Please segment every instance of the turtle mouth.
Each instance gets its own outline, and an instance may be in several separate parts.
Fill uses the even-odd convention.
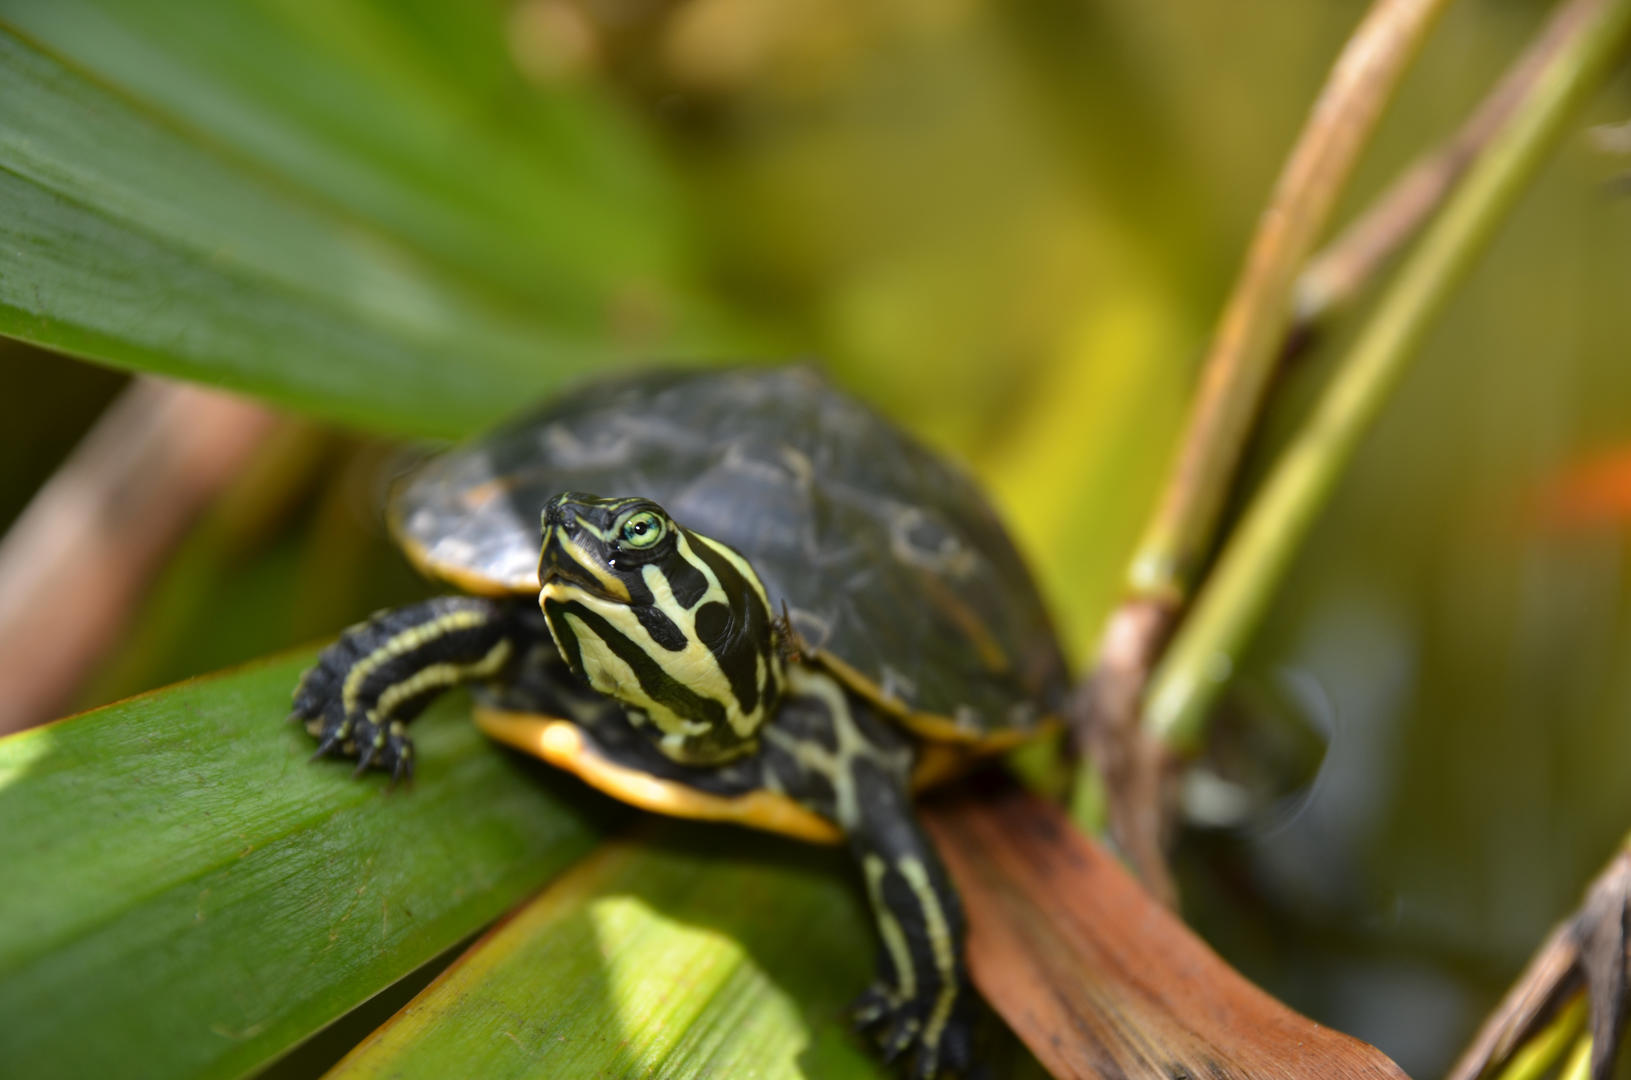
[[[565,537],[557,526],[546,533],[542,547],[539,570],[540,596],[546,598],[567,599],[572,592],[584,593],[602,599],[626,604],[632,602],[627,587],[571,538]]]
[[[544,561],[540,568],[540,589],[551,590],[552,586],[558,589],[564,586],[598,594],[604,592],[598,583],[588,575]]]

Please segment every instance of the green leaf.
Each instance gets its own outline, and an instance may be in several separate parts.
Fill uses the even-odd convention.
[[[896,1075],[847,1026],[846,1007],[871,975],[875,945],[868,914],[845,854],[717,826],[662,821],[631,840],[606,844],[476,944],[395,1017],[362,1043],[330,1074],[331,1080],[469,1075],[490,1078],[624,1076],[802,1078],[888,1080]],[[1047,1074],[993,1019],[981,1036],[980,1058],[992,1075],[1018,1080]]]
[[[688,298],[688,274],[666,173],[620,114],[585,91],[527,90],[509,70],[492,13],[397,19],[365,2],[187,5],[184,19],[168,3],[0,2],[0,246],[0,332],[123,367],[200,379],[361,426],[414,433],[461,434],[490,421],[569,375],[629,352],[676,354],[698,339],[719,347],[713,317]],[[439,40],[461,40],[461,27],[473,47],[438,51]]]
[[[784,841],[732,833],[730,848],[720,851],[722,829],[663,824],[633,842],[610,844],[578,866],[473,948],[394,1019],[347,1057],[332,1077],[433,1077],[626,1076],[885,1077],[892,1075],[845,1029],[843,1007],[868,981],[873,949],[865,909],[835,851],[821,857]]]
[[[415,726],[423,764],[413,787],[388,793],[379,775],[353,781],[345,762],[306,763],[312,740],[283,719],[294,682],[311,657],[303,654],[163,690],[0,741],[0,857],[9,885],[0,896],[0,1060],[17,1076],[238,1076],[272,1058],[478,929],[589,850],[623,811],[559,775],[501,751],[455,717],[463,702],[444,706]]]
[[[843,854],[737,829],[664,821],[636,840],[595,847],[629,813],[566,776],[490,745],[461,717],[462,697],[415,723],[421,773],[411,787],[388,793],[381,775],[353,781],[346,762],[306,763],[312,740],[281,717],[308,652],[143,696],[0,741],[0,863],[21,887],[0,895],[0,1059],[19,1076],[233,1077],[255,1070],[489,923],[570,865],[572,869],[488,937],[346,1061],[342,1075],[634,1075],[660,1066],[666,1076],[891,1076],[847,1028],[843,1007],[868,981],[875,950],[869,918]],[[996,1029],[984,1054],[1011,1075],[1037,1075],[1034,1061]]]
[[[246,163],[531,303],[574,294],[587,298],[631,274],[673,271],[677,258],[677,215],[666,171],[629,121],[591,88],[565,83],[542,89],[523,85],[509,58],[500,4],[408,5],[360,0],[264,0],[212,5],[186,0],[6,0],[0,13],[25,33],[174,123]]]

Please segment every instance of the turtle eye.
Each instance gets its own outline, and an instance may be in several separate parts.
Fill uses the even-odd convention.
[[[665,533],[664,523],[658,515],[650,511],[643,511],[633,515],[624,522],[619,531],[620,540],[630,548],[641,549],[648,548],[659,541]]]

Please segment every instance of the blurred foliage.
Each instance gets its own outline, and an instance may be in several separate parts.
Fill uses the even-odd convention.
[[[1364,7],[1356,0],[995,5],[972,0],[760,5],[741,0],[525,0],[464,6],[300,3],[102,5],[9,1],[0,16],[116,106],[152,119],[152,138],[254,179],[257,203],[298,219],[312,251],[337,249],[416,284],[384,295],[402,319],[443,321],[413,342],[421,367],[378,399],[409,404],[371,414],[366,383],[337,405],[273,363],[244,385],[371,427],[446,435],[498,410],[508,372],[530,393],[605,357],[789,351],[820,356],[838,379],[967,463],[989,484],[1033,557],[1075,655],[1085,657],[1164,469],[1202,345],[1268,186],[1330,60]],[[1330,739],[1313,781],[1183,845],[1187,914],[1233,963],[1299,1010],[1376,1043],[1416,1076],[1438,1072],[1631,821],[1623,764],[1631,750],[1631,551],[1626,520],[1562,526],[1534,512],[1542,492],[1578,459],[1631,442],[1631,202],[1612,185],[1628,164],[1582,135],[1559,154],[1444,321],[1311,542],[1239,678],[1232,713],[1285,712]],[[189,540],[86,700],[102,700],[318,636],[418,588],[380,536],[376,506],[393,454],[353,435],[303,428],[275,443]],[[1540,4],[1478,0],[1451,9],[1387,120],[1348,205],[1379,189],[1413,151],[1454,126],[1540,20]],[[0,497],[9,517],[116,380],[9,345],[0,355],[16,412],[0,462]],[[224,193],[211,227],[242,240],[210,273],[285,274],[291,295],[326,304],[321,286],[262,263],[268,218],[233,222]],[[1259,469],[1325,377],[1326,348],[1286,372],[1254,458]],[[493,361],[453,422],[420,408],[428,387],[460,385],[465,334]],[[1588,122],[1631,115],[1631,90],[1623,76]],[[165,239],[184,254],[212,236],[201,223],[171,222]],[[23,320],[5,331],[94,353]],[[380,299],[351,296],[348,319]]]
[[[0,456],[0,521],[8,528],[37,489],[67,455],[90,424],[127,381],[123,376],[104,369],[62,361],[15,341],[0,338],[0,381],[17,391],[0,396],[0,431],[5,431],[5,453]]]
[[[67,1],[0,4],[0,194],[11,210],[0,225],[13,267],[0,281],[0,331],[118,365],[200,379],[362,426],[422,434],[462,434],[498,418],[518,392],[535,396],[564,375],[662,340],[666,352],[683,352],[702,326],[711,349],[734,340],[687,292],[693,269],[681,254],[672,180],[637,132],[598,96],[565,88],[531,94],[507,63],[499,25],[481,13],[427,4],[417,15],[363,4],[227,5]],[[489,75],[479,81],[466,69],[474,61]]]

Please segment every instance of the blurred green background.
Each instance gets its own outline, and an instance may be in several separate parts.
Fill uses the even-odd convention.
[[[412,221],[419,244],[499,317],[490,352],[522,355],[533,323],[571,344],[576,370],[656,356],[818,357],[836,379],[967,464],[988,484],[1031,555],[1075,656],[1085,661],[1160,481],[1204,344],[1264,197],[1332,58],[1366,6],[1350,0],[1179,0],[827,2],[524,0],[449,16],[435,4],[350,5],[369,17],[325,23],[319,6],[265,2],[250,8],[313,36],[268,42],[258,64],[227,64],[207,19],[170,48],[192,67],[132,49],[174,14],[162,2],[112,21],[71,4],[6,3],[0,14],[25,36],[233,154],[270,161],[269,176],[389,231]],[[1587,129],[1631,117],[1631,80],[1623,71],[1556,156],[1437,330],[1299,561],[1230,696],[1230,730],[1309,724],[1329,741],[1316,770],[1224,825],[1187,832],[1178,855],[1188,917],[1234,964],[1299,1010],[1377,1044],[1415,1076],[1438,1073],[1631,822],[1631,549],[1626,512],[1583,519],[1544,512],[1550,496],[1586,463],[1631,451],[1631,203],[1615,180],[1631,168]],[[377,503],[399,453],[382,435],[303,418],[282,430],[191,534],[147,593],[120,645],[80,694],[87,706],[330,634],[369,611],[424,591],[382,538]],[[1346,205],[1357,207],[1419,149],[1454,126],[1538,25],[1547,5],[1517,0],[1469,0],[1451,9],[1404,87]],[[7,342],[0,345],[0,515],[12,520],[127,377]],[[457,85],[462,109],[431,116],[442,136],[393,159],[329,113],[316,88],[283,119],[356,150],[356,168],[309,171],[301,142],[250,109],[258,85],[318,86],[335,60],[314,50],[311,71],[277,64],[323,40],[365,65],[358,82],[380,96],[337,110],[354,121],[417,107],[392,93]],[[1342,330],[1280,378],[1255,463],[1291,429],[1344,339]],[[551,190],[532,188],[527,146],[567,141],[586,166]],[[379,429],[451,434],[489,418],[479,402],[443,425],[387,418]],[[384,27],[400,17],[426,50],[406,66]],[[528,254],[531,232],[578,245]],[[368,176],[408,178],[379,200]],[[461,358],[449,346],[442,377],[457,381]]]

